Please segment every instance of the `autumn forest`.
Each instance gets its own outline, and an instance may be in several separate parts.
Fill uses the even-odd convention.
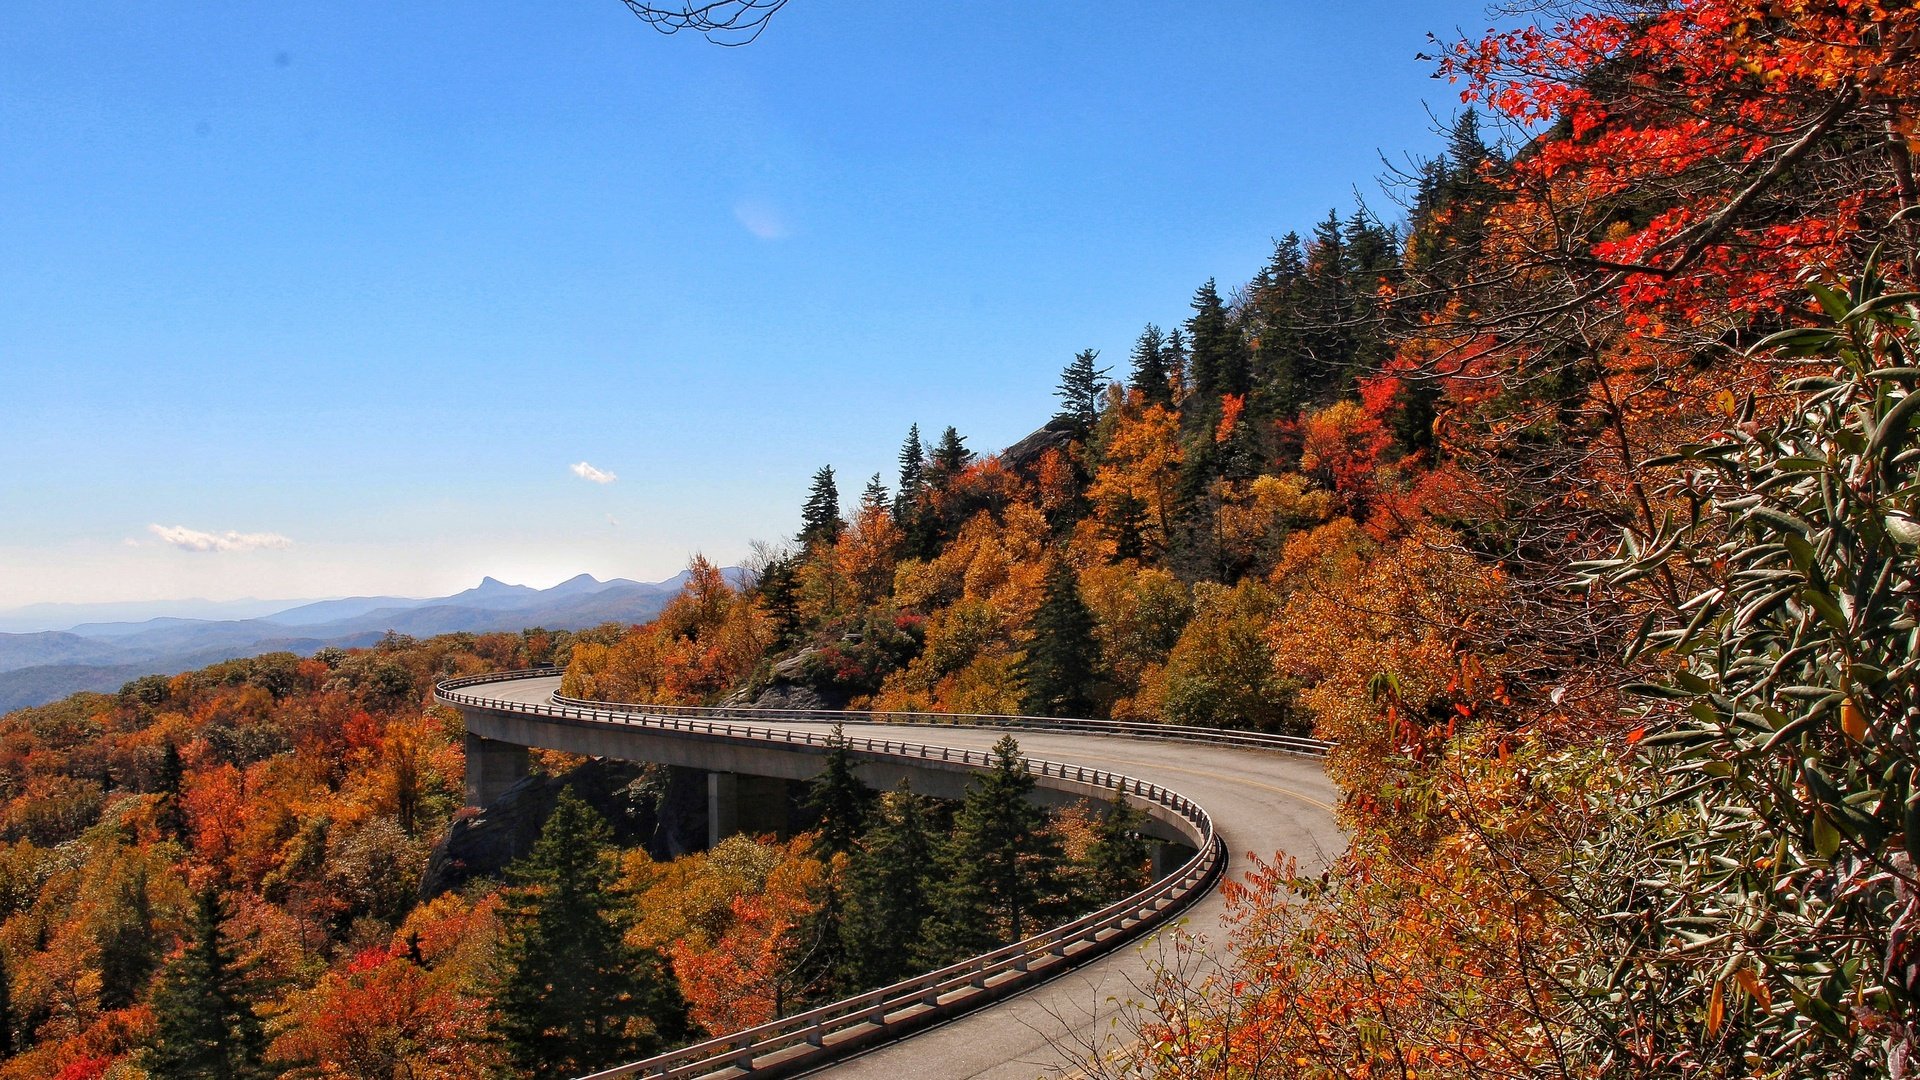
[[[1920,8],[1876,1],[1664,0],[1546,8],[1529,28],[1434,44],[1431,64],[1458,96],[1438,147],[1386,181],[1391,201],[1288,224],[1263,266],[1224,267],[1128,349],[1063,356],[1055,403],[1033,402],[1035,433],[996,454],[950,426],[903,419],[897,473],[849,479],[822,462],[786,540],[758,544],[738,577],[696,557],[682,593],[646,625],[388,640],[373,648],[242,659],[9,714],[0,736],[0,1078],[567,1077],[844,996],[1004,943],[1145,884],[1147,845],[1124,802],[1039,811],[1011,739],[962,801],[866,790],[838,751],[810,787],[794,829],[674,851],[665,771],[537,752],[525,845],[490,862],[448,856],[477,810],[463,805],[462,720],[431,694],[449,676],[553,665],[571,696],[626,702],[1108,718],[1309,735],[1329,741],[1349,849],[1310,878],[1282,851],[1235,865],[1231,954],[1177,947],[1128,1020],[1134,1038],[1112,1075],[1182,1078],[1910,1076],[1920,1065],[1920,786],[1920,293]]]

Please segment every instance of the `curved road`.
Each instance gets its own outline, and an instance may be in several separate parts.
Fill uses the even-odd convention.
[[[1208,810],[1232,860],[1228,874],[1244,871],[1249,854],[1268,859],[1282,851],[1298,859],[1303,873],[1315,872],[1346,845],[1333,817],[1336,793],[1317,759],[1259,750],[1040,731],[1016,731],[1023,753],[1121,772],[1179,791]],[[813,1073],[850,1080],[913,1078],[931,1080],[1025,1080],[1071,1068],[1096,1048],[1126,1037],[1114,1025],[1122,1004],[1143,983],[1155,942],[1151,933],[1143,942],[1125,946],[1015,997]],[[861,724],[857,735],[984,750],[1006,732],[984,728]],[[515,704],[547,704],[560,683],[557,677],[535,677],[468,687],[462,691],[510,710]],[[1187,927],[1218,942],[1223,938],[1224,899],[1216,888],[1183,913]],[[826,725],[754,719],[755,727],[818,730]]]

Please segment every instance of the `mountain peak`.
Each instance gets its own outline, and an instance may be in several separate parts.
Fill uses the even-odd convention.
[[[525,588],[524,586],[508,585],[491,576],[483,576],[482,582],[472,591],[479,592],[515,591]]]

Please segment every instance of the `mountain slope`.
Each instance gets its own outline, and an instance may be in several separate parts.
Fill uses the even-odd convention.
[[[130,679],[149,674],[170,674],[234,658],[284,650],[304,654],[329,646],[350,647],[372,644],[390,631],[422,638],[447,633],[515,632],[536,626],[554,630],[579,630],[609,622],[644,622],[653,618],[680,589],[686,574],[656,584],[617,579],[601,581],[583,573],[544,591],[486,577],[475,587],[444,598],[357,597],[307,603],[257,619],[211,620],[159,617],[140,622],[86,624],[71,631],[0,635],[0,711],[50,702],[80,690],[113,691]],[[726,571],[737,580],[740,570]]]

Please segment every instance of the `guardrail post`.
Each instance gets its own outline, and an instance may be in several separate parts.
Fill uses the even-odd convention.
[[[1173,874],[1191,858],[1194,852],[1185,846],[1163,841],[1157,841],[1150,844],[1150,871],[1152,880],[1157,881]]]

